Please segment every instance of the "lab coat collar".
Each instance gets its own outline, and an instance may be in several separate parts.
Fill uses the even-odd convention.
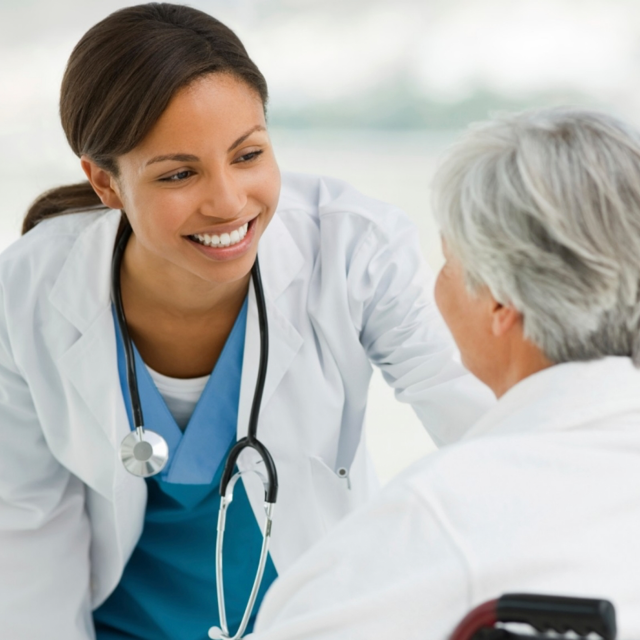
[[[263,283],[266,298],[275,301],[289,286],[304,264],[304,257],[286,226],[277,213],[276,213],[261,238],[259,248],[259,256]]]
[[[86,227],[76,240],[50,294],[50,302],[67,320],[84,333],[111,302],[110,273],[115,238],[122,214],[117,210],[108,210]],[[281,295],[301,269],[305,259],[287,228],[276,213],[261,239],[259,252],[263,282],[266,298],[274,301]]]
[[[110,272],[115,238],[121,217],[120,211],[110,210],[101,214],[80,233],[67,257],[49,297],[51,303],[63,316],[81,332],[85,333],[94,322],[110,304]]]
[[[572,362],[555,365],[529,376],[507,391],[493,408],[486,413],[467,433],[463,439],[468,439],[483,435],[532,431],[567,430],[607,416],[640,410],[640,371],[635,368],[629,357],[612,357],[586,362]]]
[[[304,257],[284,223],[276,214],[260,241],[259,256],[267,311],[269,352],[267,373],[261,407],[265,406],[291,365],[303,342],[301,335],[278,306],[278,299],[291,283],[304,265]],[[238,416],[238,440],[246,435],[259,364],[260,340],[258,314],[253,281],[250,285],[243,369]],[[265,435],[259,428],[259,438]]]
[[[70,432],[66,446],[69,450],[66,463],[70,470],[89,486],[107,499],[111,499],[118,478],[125,478],[115,455],[116,447],[129,430],[124,403],[118,385],[112,383],[117,380],[117,364],[115,334],[110,305],[110,269],[115,237],[120,219],[120,211],[109,211],[97,214],[80,233],[73,245],[48,298],[55,309],[80,332],[80,337],[56,360],[60,373],[76,390],[95,420],[93,425],[87,422],[86,417],[71,415]]]

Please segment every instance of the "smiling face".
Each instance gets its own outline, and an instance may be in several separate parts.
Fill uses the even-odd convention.
[[[136,263],[160,276],[200,286],[230,284],[247,277],[255,260],[259,240],[274,214],[280,192],[280,176],[266,129],[263,106],[258,95],[244,83],[229,75],[213,74],[199,79],[177,93],[151,131],[140,144],[128,153],[117,158],[119,173],[117,178],[109,177],[114,200],[105,204],[125,211],[134,232]]]

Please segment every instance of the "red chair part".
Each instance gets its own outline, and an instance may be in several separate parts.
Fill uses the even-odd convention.
[[[454,631],[449,640],[471,640],[477,631],[484,627],[493,627],[497,621],[497,608],[498,600],[497,599],[486,602],[477,607],[467,614]]]

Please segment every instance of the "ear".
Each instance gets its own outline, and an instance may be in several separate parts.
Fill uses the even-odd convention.
[[[81,166],[88,180],[96,193],[104,204],[111,209],[124,209],[117,183],[111,174],[105,170],[101,168],[86,156],[81,156]]]
[[[493,335],[496,337],[501,337],[509,332],[513,327],[521,322],[522,317],[521,313],[511,306],[504,305],[494,300],[493,302],[492,315],[492,321],[491,326]]]

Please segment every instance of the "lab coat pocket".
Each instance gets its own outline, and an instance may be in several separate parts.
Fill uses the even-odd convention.
[[[350,488],[350,480],[345,470],[343,478],[325,463],[323,459],[317,456],[313,456],[309,459],[316,506],[319,512],[320,520],[324,526],[325,533],[329,530],[357,506],[356,497]]]

